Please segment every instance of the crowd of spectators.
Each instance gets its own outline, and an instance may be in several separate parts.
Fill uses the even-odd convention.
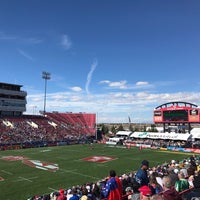
[[[176,160],[172,160],[163,164],[151,167],[147,160],[143,160],[141,163],[141,167],[136,171],[131,172],[121,175],[116,174],[115,170],[111,170],[106,178],[95,183],[87,183],[83,185],[72,186],[72,187],[59,190],[46,195],[30,197],[29,200],[195,200],[200,199],[200,156],[193,155],[189,158],[185,159],[181,161]]]
[[[11,145],[20,145],[23,147],[30,147],[32,144],[33,148],[36,144],[40,144],[42,145],[46,144],[62,142],[66,142],[66,143],[73,140],[77,141],[81,140],[85,137],[87,137],[87,134],[83,134],[80,127],[71,127],[66,124],[62,124],[62,123],[56,125],[48,122],[51,122],[48,118],[40,116],[41,117],[35,117],[29,118],[31,117],[17,118],[4,118],[0,119],[0,146],[3,147]]]

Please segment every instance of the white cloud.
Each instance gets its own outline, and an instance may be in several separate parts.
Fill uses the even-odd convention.
[[[111,88],[126,89],[127,89],[127,84],[126,86],[127,82],[126,80],[116,82],[112,82],[108,80],[103,80],[98,83],[102,84],[106,84]]]
[[[148,82],[142,81],[138,81],[137,83],[136,81],[136,86],[145,86],[149,84]]]
[[[96,68],[96,67],[98,64],[97,60],[94,60],[94,61],[91,66],[90,70],[87,76],[87,79],[85,87],[87,94],[89,94],[89,87],[92,77],[93,73]]]
[[[18,48],[17,50],[21,55],[30,60],[33,61],[33,58],[26,52]]]
[[[63,35],[61,39],[61,45],[65,48],[63,49],[69,50],[71,48],[72,44],[71,39],[67,36],[69,35]]]
[[[128,87],[126,85],[127,81],[123,80],[124,81],[116,82],[110,82],[109,85],[110,87],[114,87],[122,89],[126,89]]]
[[[81,97],[79,96],[74,96],[76,95],[70,97],[70,101],[74,101],[72,102],[76,101],[80,101],[81,99]]]
[[[195,104],[200,105],[200,93],[187,92],[165,93],[145,92],[141,91],[137,92],[124,92],[124,90],[120,90],[112,92],[96,93],[89,96],[87,93],[74,93],[79,87],[77,89],[70,91],[66,92],[62,92],[47,94],[46,111],[54,111],[65,112],[66,110],[70,112],[79,112],[98,113],[98,122],[128,122],[128,115],[130,115],[133,122],[146,122],[153,123],[153,112],[154,108],[164,103],[175,101],[183,101],[190,102]],[[37,110],[43,110],[43,106],[44,96],[42,92],[35,95],[28,95],[27,98],[28,103],[27,106],[27,112],[33,112],[33,105],[37,105]]]
[[[104,84],[109,84],[111,82],[108,80],[103,80],[98,83],[102,84],[106,83]]]
[[[75,92],[79,92],[83,90],[79,87],[75,86],[76,87],[71,87],[70,89]]]

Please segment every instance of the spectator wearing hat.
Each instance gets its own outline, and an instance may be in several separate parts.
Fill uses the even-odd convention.
[[[151,188],[145,185],[139,188],[140,194],[140,200],[149,200],[152,195],[152,193]]]
[[[103,190],[103,194],[106,199],[107,197],[107,200],[121,200],[122,198],[122,186],[120,182],[119,178],[116,177],[116,174],[115,170],[110,170],[110,175],[108,180],[107,180],[105,188]]]
[[[149,167],[149,162],[147,160],[143,160],[141,164],[141,167],[140,168],[136,173],[135,177],[136,181],[141,185],[139,186],[148,185],[149,181],[149,180],[148,176],[147,171]]]
[[[186,195],[186,199],[189,200],[191,200],[200,199],[200,174],[196,176],[194,176],[194,178],[193,182],[194,188],[190,190],[190,192]]]
[[[66,196],[63,194],[65,193],[64,189],[60,189],[59,191],[59,195],[57,199],[58,200],[67,200]]]
[[[182,200],[182,199],[178,192],[175,190],[172,179],[170,176],[164,176],[162,180],[163,182],[163,192],[161,192],[165,200]]]

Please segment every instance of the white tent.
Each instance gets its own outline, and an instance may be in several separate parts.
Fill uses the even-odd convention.
[[[192,137],[192,135],[187,133],[183,134],[179,133],[172,133],[174,132],[169,133],[165,133],[151,132],[134,132],[130,137],[136,138],[153,139],[160,139],[177,140],[182,140],[186,141]]]
[[[122,137],[125,136],[129,136],[133,133],[130,131],[118,131],[116,134],[116,136]]]
[[[196,139],[200,139],[200,128],[194,128],[191,130],[192,138]]]

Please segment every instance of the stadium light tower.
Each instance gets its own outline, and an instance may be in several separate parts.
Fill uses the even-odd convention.
[[[46,108],[46,96],[47,84],[47,80],[50,80],[51,77],[49,76],[52,75],[48,72],[42,72],[42,77],[45,81],[45,87],[44,100],[44,108],[43,113],[45,116]]]

